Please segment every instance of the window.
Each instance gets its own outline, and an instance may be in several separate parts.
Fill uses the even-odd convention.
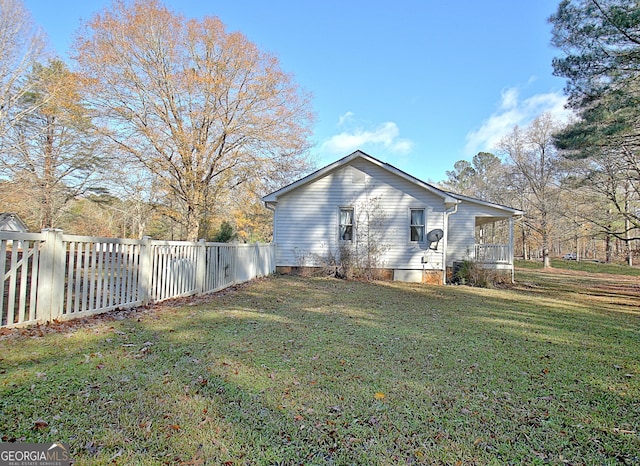
[[[410,241],[415,242],[423,242],[424,237],[425,225],[425,214],[424,209],[410,209]]]
[[[353,231],[354,209],[350,207],[346,207],[344,208],[340,208],[339,217],[339,239],[342,241],[353,241]]]

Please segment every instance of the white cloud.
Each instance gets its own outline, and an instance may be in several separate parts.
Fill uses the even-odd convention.
[[[348,111],[339,117],[338,126],[342,126],[343,125],[354,117],[354,113],[350,111]]]
[[[494,151],[500,140],[516,126],[526,126],[537,117],[544,113],[550,113],[557,121],[567,121],[571,115],[571,111],[565,108],[567,98],[560,92],[536,94],[521,100],[518,88],[510,88],[502,92],[500,104],[495,112],[486,119],[478,129],[466,134],[465,156],[471,156],[481,151]]]
[[[510,88],[502,91],[502,97],[501,102],[500,109],[505,110],[509,110],[514,108],[517,106],[519,93],[517,88]]]
[[[399,154],[407,154],[413,147],[413,142],[407,139],[399,137],[400,131],[396,123],[392,122],[385,122],[372,128],[363,127],[361,122],[356,121],[355,116],[352,112],[347,112],[339,117],[338,127],[342,127],[347,125],[352,126],[343,131],[324,140],[321,144],[320,149],[325,152],[341,155],[352,152],[358,149],[366,150],[367,147],[380,147],[392,153]]]

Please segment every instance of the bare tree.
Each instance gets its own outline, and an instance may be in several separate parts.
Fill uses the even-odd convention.
[[[47,66],[35,64],[28,78],[29,91],[14,103],[17,112],[24,112],[19,122],[8,127],[3,138],[5,148],[0,154],[0,166],[11,179],[29,187],[36,202],[27,215],[32,225],[41,228],[58,227],[57,221],[69,201],[91,190],[100,190],[94,183],[96,174],[101,165],[101,160],[97,153],[98,143],[92,134],[88,109],[82,105],[76,78],[60,60],[51,60]]]
[[[248,180],[256,178],[270,179],[307,168],[308,139],[313,116],[309,109],[309,100],[280,68],[277,58],[261,51],[241,33],[228,33],[219,18],[207,17],[201,20],[188,20],[170,11],[156,0],[127,2],[116,0],[111,8],[93,17],[75,43],[79,67],[85,79],[87,95],[101,119],[101,130],[121,152],[157,176],[183,209],[181,215],[187,239],[194,240],[199,237],[208,206],[225,201],[231,191]]]
[[[528,194],[527,226],[533,229],[540,235],[544,267],[550,267],[550,258],[549,254],[551,242],[552,225],[551,218],[558,205],[560,193],[559,184],[559,178],[561,173],[558,154],[553,144],[553,134],[559,130],[558,123],[554,121],[549,114],[544,114],[537,118],[524,130],[516,127],[506,136],[501,141],[499,147],[501,152],[510,158],[516,169],[515,174],[521,182],[521,188],[523,192]]]
[[[597,205],[598,209],[587,209],[581,217],[582,221],[592,223],[608,240],[617,239],[625,244],[627,265],[633,265],[634,242],[640,240],[640,161],[637,153],[625,146],[615,150],[592,150],[588,158],[580,158],[574,161],[576,179],[574,184],[583,192],[588,204]],[[611,260],[611,250],[607,248],[607,261]]]
[[[43,52],[45,41],[44,34],[35,28],[29,14],[20,0],[0,0],[0,138],[4,135],[7,130],[18,122],[36,106],[40,104],[34,102],[32,106],[22,107],[16,110],[16,104],[25,94],[29,92],[33,83],[27,79],[33,66],[38,62]]]

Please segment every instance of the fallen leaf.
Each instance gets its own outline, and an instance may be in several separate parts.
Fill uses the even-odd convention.
[[[374,398],[377,400],[381,400],[385,398],[385,394],[381,392],[377,392],[374,394]]]
[[[147,422],[140,423],[139,426],[140,428],[145,430],[146,432],[150,432],[151,430],[152,422],[150,421],[145,421]]]
[[[33,430],[41,430],[46,428],[47,426],[48,428],[48,424],[46,421],[42,420],[38,420],[34,422]]]

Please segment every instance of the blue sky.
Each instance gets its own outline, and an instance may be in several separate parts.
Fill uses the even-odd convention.
[[[312,153],[319,168],[360,149],[425,181],[442,181],[458,159],[470,160],[478,151],[494,151],[499,138],[517,124],[523,126],[545,111],[566,119],[563,79],[552,77],[551,59],[560,53],[550,45],[551,27],[546,20],[556,10],[559,0],[514,1],[510,0],[383,0],[269,0],[164,0],[165,5],[187,17],[218,16],[231,31],[240,31],[261,48],[279,57],[283,70],[293,75],[296,82],[313,96],[313,106],[317,116]],[[74,34],[83,21],[112,3],[104,0],[23,0],[35,21],[48,35],[53,51],[65,59]]]

